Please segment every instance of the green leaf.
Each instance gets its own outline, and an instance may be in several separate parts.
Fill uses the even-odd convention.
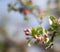
[[[56,18],[54,16],[50,16],[50,20],[51,19],[53,23],[56,23]]]
[[[33,37],[36,32],[36,30],[33,26],[31,32],[32,30],[32,35]]]
[[[50,18],[52,21],[57,19],[53,16],[50,16]]]
[[[37,32],[38,35],[43,34],[43,29],[40,25],[39,27],[36,28],[38,29],[36,29],[38,33]]]
[[[49,29],[50,31],[57,30],[58,26],[56,18],[52,16],[50,16],[51,21],[52,19],[52,24]]]
[[[30,48],[31,45],[30,43],[31,41],[31,40],[27,40],[27,44]]]
[[[49,41],[49,38],[46,38],[46,43],[50,42]]]
[[[43,34],[46,34],[47,32],[47,31],[44,27],[43,29]]]

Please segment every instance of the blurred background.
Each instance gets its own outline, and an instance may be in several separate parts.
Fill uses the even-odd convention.
[[[26,39],[25,35],[23,31],[25,28],[32,27],[32,26],[36,27],[40,25],[38,22],[37,18],[34,18],[36,17],[32,14],[27,15],[29,16],[29,19],[27,23],[26,21],[25,23],[24,18],[23,14],[22,14],[17,11],[13,11],[13,10],[10,12],[8,12],[8,4],[10,3],[14,3],[18,0],[0,0],[0,52],[60,52],[60,38],[56,38],[54,41],[54,43],[55,43],[53,48],[48,50],[45,50],[43,46],[33,45],[30,47],[29,48],[26,44]],[[43,21],[43,26],[46,28],[50,27],[49,26],[48,19],[47,19],[48,16],[52,15],[56,17],[57,18],[59,18],[60,16],[60,0],[33,0],[33,2],[34,4],[39,6],[42,10],[46,10],[47,16],[45,16],[46,18],[44,18]],[[16,7],[20,7],[19,3],[18,5],[17,3]]]

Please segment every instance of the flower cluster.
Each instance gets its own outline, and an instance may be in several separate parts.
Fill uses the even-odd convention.
[[[25,35],[26,35],[28,39],[27,40],[31,42],[30,39],[32,40],[33,38],[35,40],[34,43],[37,44],[41,43],[46,44],[50,41],[49,40],[48,34],[46,30],[40,26],[35,28],[34,27],[26,29],[24,29]]]
[[[37,27],[33,27],[25,29],[24,30],[25,34],[27,38],[27,42],[30,47],[31,40],[34,39],[33,43],[34,42],[36,44],[40,44],[41,43],[45,45],[49,45],[47,48],[47,49],[53,45],[52,43],[57,29],[60,29],[58,27],[60,23],[60,20],[58,20],[54,17],[52,16],[49,17],[50,28],[47,30],[41,26]],[[54,31],[52,36],[50,37],[48,33],[49,32],[51,32]]]
[[[39,9],[39,6],[33,4],[33,0],[21,0],[13,4],[8,4],[8,11],[14,10],[15,11],[20,11],[18,12],[23,13],[24,17],[24,20],[28,20],[28,14],[31,13],[37,17],[39,17],[39,18],[43,16],[43,11],[40,7]],[[19,8],[15,6],[18,4],[22,5],[21,6],[20,8],[19,6]]]
[[[47,30],[41,26],[37,27],[33,27],[25,29],[24,28],[24,33],[25,33],[28,45],[30,46],[30,43],[33,38],[35,40],[33,42],[36,44],[40,44],[41,43],[45,45],[48,44],[50,44],[49,46],[48,47],[51,45],[53,44],[51,44],[49,43],[53,41],[55,34],[54,35],[55,31],[52,36],[51,38],[48,33],[49,32],[57,30],[57,31],[60,35],[60,27],[59,29],[60,25],[60,19],[57,20],[55,17],[51,16],[50,15],[49,20],[50,28]],[[19,0],[19,3],[22,7],[17,8],[16,6],[16,2],[13,6],[13,4],[9,4],[8,7],[9,12],[10,10],[19,11],[21,13],[23,13],[25,21],[26,20],[28,20],[28,14],[31,13],[37,17],[40,17],[38,18],[42,19],[44,15],[45,15],[43,10],[40,8],[38,7],[40,6],[36,6],[33,4],[33,0]],[[42,24],[42,23],[41,22],[41,24]]]
[[[30,11],[30,8],[29,10],[27,6],[31,5],[31,7],[33,3],[32,0],[27,0],[29,1],[26,0],[24,3],[24,0],[20,0],[19,2],[21,6],[22,4],[22,7],[17,8],[16,5],[17,4],[19,3],[12,4],[8,4],[8,11],[14,10],[15,11],[19,11],[19,12],[24,14],[24,19],[27,20],[28,18],[27,14],[28,15]],[[26,1],[26,5],[25,3]]]

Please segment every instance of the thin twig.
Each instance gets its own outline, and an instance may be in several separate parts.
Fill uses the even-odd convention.
[[[53,35],[51,37],[49,45],[44,49],[48,49],[52,47],[53,46],[53,42],[56,32],[57,31],[53,31]]]

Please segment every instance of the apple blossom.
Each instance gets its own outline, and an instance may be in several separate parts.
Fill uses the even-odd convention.
[[[30,11],[26,8],[23,8],[24,15],[25,14],[29,14]]]
[[[25,35],[29,35],[29,32],[25,32]]]
[[[52,22],[50,18],[49,19],[49,24],[52,25]]]
[[[37,38],[37,42],[41,41],[42,39],[42,37],[40,36],[38,37]]]
[[[44,38],[47,38],[48,36],[48,34],[44,34]]]

